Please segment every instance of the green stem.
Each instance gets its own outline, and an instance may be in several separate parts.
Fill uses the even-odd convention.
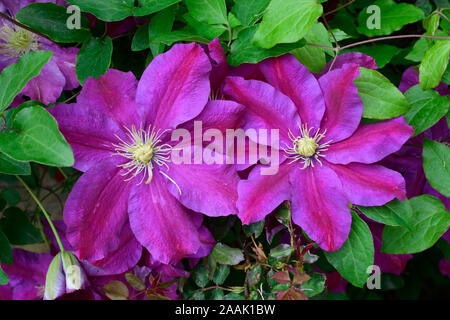
[[[59,167],[57,167],[58,171],[61,173],[65,180],[69,179],[68,178],[68,177],[63,170]]]
[[[16,178],[20,181],[39,207],[43,213],[49,224],[53,232],[61,252],[63,252],[64,248],[61,241],[57,231],[49,215],[45,209],[42,204],[30,188],[20,177],[16,175]]]

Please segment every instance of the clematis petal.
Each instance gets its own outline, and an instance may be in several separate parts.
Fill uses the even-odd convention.
[[[131,192],[129,200],[129,214],[131,227],[137,239],[150,253],[155,259],[165,264],[174,263],[189,255],[196,254],[200,247],[201,243],[200,234],[188,212],[167,190],[165,178],[159,174],[154,174],[152,182],[149,184],[134,185]]]
[[[72,90],[80,86],[75,70],[77,53],[80,51],[76,48],[59,48],[54,45],[52,49],[54,52],[55,62],[64,76],[66,80],[66,84],[63,90]]]
[[[40,74],[36,77],[30,80],[20,94],[30,97],[31,100],[41,101],[42,103],[47,104],[53,103],[60,97],[61,93],[66,85],[66,80],[63,74],[56,63],[53,57],[42,69]]]
[[[338,177],[331,168],[327,167],[324,162],[323,166],[308,167],[306,170],[294,170],[290,177],[292,188],[292,218],[295,223],[305,230],[306,234],[313,240],[323,249],[327,251],[334,251],[339,249],[348,237],[350,230],[352,220],[347,200],[342,190],[342,185]]]
[[[109,157],[114,151],[113,143],[118,143],[117,135],[123,139],[125,135],[124,126],[130,127],[139,124],[134,103],[137,81],[132,73],[126,73],[116,70],[110,69],[106,74],[98,79],[88,78],[75,104],[61,104],[51,108],[50,112],[58,122],[60,130],[74,150],[75,158],[75,168],[83,172],[96,165],[101,160]]]
[[[298,132],[298,125],[300,122],[300,118],[293,102],[285,95],[268,84],[255,80],[247,80],[237,77],[228,77],[225,81],[224,94],[248,108],[249,112],[247,123],[247,128],[269,129],[279,129],[280,139],[283,145],[290,143],[289,133],[290,128],[294,134]]]
[[[170,170],[166,173],[176,182],[177,186],[173,183],[169,181],[167,187],[173,196],[185,206],[190,209],[214,217],[225,216],[232,214],[237,214],[236,203],[238,197],[237,192],[237,186],[239,181],[239,177],[233,165],[217,164],[174,164],[169,164]]]
[[[209,59],[204,50],[198,44],[175,44],[171,50],[156,57],[146,69],[139,83],[137,91],[136,102],[144,124],[151,124],[159,129],[174,129],[180,124],[192,119],[198,115],[204,108],[208,100],[210,92],[210,86],[209,79],[211,68],[211,64]]]
[[[391,170],[379,165],[369,165],[357,163],[351,163],[347,165],[335,165],[327,162],[327,166],[330,166],[340,179],[342,184],[342,190],[349,202],[356,205],[369,206],[380,206],[396,198],[403,202],[406,196],[405,181],[401,174],[395,171]]]
[[[409,138],[413,135],[414,131],[412,127],[407,124],[403,117],[393,119],[369,124],[362,124],[350,138],[331,145],[326,153],[326,160],[332,163],[339,164],[347,164],[353,162],[357,162],[369,164],[379,161],[392,153],[398,151]]]
[[[374,70],[378,69],[375,60],[371,57],[362,53],[358,52],[346,52],[348,53],[343,53],[339,55],[334,64],[332,70],[340,69],[346,64],[355,64],[365,68]],[[328,72],[333,61],[330,61],[324,68],[318,76],[319,78]]]
[[[67,232],[66,237],[81,260],[87,260],[91,263],[102,259],[118,249],[121,244],[121,238],[127,235],[129,228],[127,212],[129,195],[132,184],[124,182],[121,169],[117,167],[117,158],[110,158],[103,161],[89,170],[78,180],[68,198],[64,210],[64,220],[67,226]]]
[[[207,52],[212,61],[212,68],[210,76],[211,88],[213,94],[218,92],[227,74],[228,68],[228,64],[226,59],[226,55],[222,47],[218,38],[216,38],[209,43],[207,48]]]
[[[322,91],[317,80],[311,72],[305,67],[293,56],[288,54],[280,57],[267,59],[260,63],[260,67],[267,81],[274,87],[290,98],[296,106],[302,122],[308,124],[309,128],[315,127],[316,128],[320,127],[320,123],[325,111],[325,103]]]
[[[335,142],[343,140],[351,136],[355,131],[360,123],[363,110],[363,104],[358,94],[358,90],[354,82],[359,75],[359,69],[357,65],[353,64],[347,64],[340,69],[329,72],[318,80],[324,94],[326,109],[321,125],[321,129],[327,129],[326,138]]]
[[[294,167],[289,165],[286,160],[280,167],[278,173],[273,175],[262,175],[261,169],[265,167],[259,164],[252,170],[247,180],[243,180],[239,182],[238,189],[239,198],[237,202],[237,206],[239,211],[238,215],[243,224],[250,224],[261,220],[278,207],[284,201],[291,199],[291,190],[289,182],[289,175]]]
[[[244,63],[236,67],[231,67],[229,71],[228,76],[237,77],[241,77],[245,79],[246,80],[253,80],[266,81],[266,80],[263,73],[262,73],[260,68],[260,64],[256,64]]]

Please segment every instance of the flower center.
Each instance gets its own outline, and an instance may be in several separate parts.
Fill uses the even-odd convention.
[[[159,167],[164,167],[169,170],[170,155],[173,148],[170,144],[161,144],[161,138],[168,130],[163,131],[150,128],[147,131],[141,128],[137,129],[133,125],[131,129],[126,128],[129,141],[125,141],[116,135],[116,138],[121,142],[113,145],[116,151],[115,155],[124,157],[130,161],[118,166],[125,170],[124,176],[132,175],[124,181],[129,181],[141,174],[142,178],[139,183],[140,184],[146,179],[146,184],[151,183],[153,176],[153,169],[157,167],[160,173],[176,185],[181,195],[181,190],[173,179],[172,179],[164,172],[159,169]]]
[[[0,53],[12,59],[20,57],[25,54],[39,49],[40,44],[38,40],[38,36],[31,32],[22,28],[16,26],[12,27],[4,22],[4,26],[0,28],[0,39],[5,43],[0,43]]]
[[[289,164],[299,161],[303,162],[303,170],[310,166],[314,167],[314,161],[319,162],[322,166],[322,162],[320,161],[320,157],[325,157],[323,152],[329,149],[326,148],[331,144],[332,140],[322,143],[320,142],[325,138],[326,130],[320,134],[320,127],[312,137],[311,132],[314,128],[308,129],[307,125],[299,126],[300,130],[300,136],[298,137],[294,136],[292,132],[289,129],[289,137],[292,142],[292,146],[286,145],[286,148],[283,148],[287,158],[292,160]]]

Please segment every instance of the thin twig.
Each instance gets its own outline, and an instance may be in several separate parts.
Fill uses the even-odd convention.
[[[323,15],[325,16],[329,15],[341,10],[342,9],[354,3],[355,0],[351,0],[351,1],[340,7],[326,13]]]

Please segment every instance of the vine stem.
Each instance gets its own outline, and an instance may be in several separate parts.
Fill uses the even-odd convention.
[[[43,213],[49,224],[53,232],[61,252],[65,251],[60,238],[56,229],[50,217],[50,216],[45,209],[42,204],[37,197],[23,179],[16,175],[16,177],[23,185],[33,199],[39,207]]]
[[[0,17],[20,27],[33,33],[50,41],[59,46],[58,44],[49,37],[21,23],[5,14],[1,12],[0,13]]]
[[[355,1],[356,0],[352,0],[342,6],[330,11],[325,13],[324,16],[326,16],[334,13],[339,11],[344,8],[354,3]]]

